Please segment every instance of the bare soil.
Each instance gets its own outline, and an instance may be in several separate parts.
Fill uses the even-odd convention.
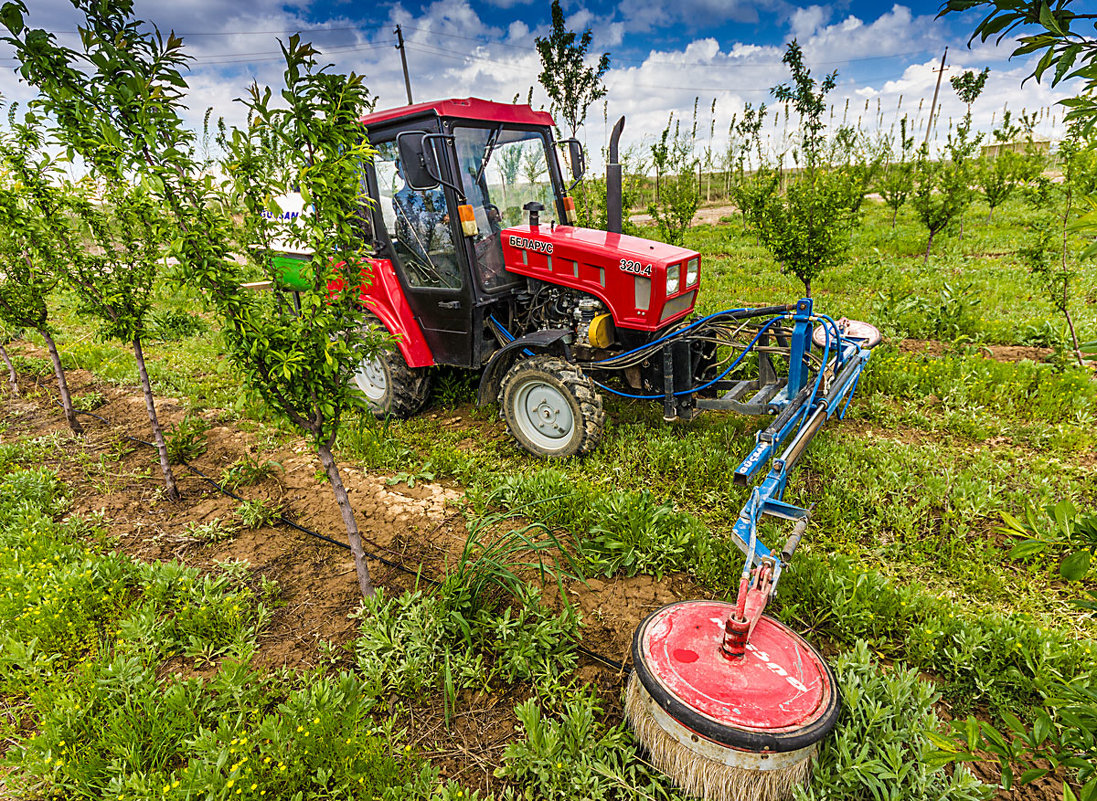
[[[1004,345],[979,346],[979,352],[986,357],[1002,362],[1018,362],[1026,360],[1038,362],[1044,361],[1055,352],[1050,348]],[[934,340],[904,339],[899,344],[899,348],[902,353],[939,357],[945,355],[951,351],[952,347],[950,343]]]

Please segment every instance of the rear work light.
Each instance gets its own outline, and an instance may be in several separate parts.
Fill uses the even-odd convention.
[[[466,237],[478,235],[478,227],[475,219],[473,206],[466,204],[462,204],[457,207],[463,233]]]
[[[573,198],[569,196],[563,196],[563,203],[566,221],[570,225],[575,225],[577,220],[577,215],[575,207],[575,202]]]
[[[685,284],[686,288],[694,286],[697,282],[699,277],[699,257],[692,257],[686,264],[686,277]]]
[[[673,264],[667,267],[666,289],[665,294],[668,297],[679,292],[681,277],[681,264]]]

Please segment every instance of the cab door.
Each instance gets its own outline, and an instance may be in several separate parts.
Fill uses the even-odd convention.
[[[416,125],[370,132],[370,145],[376,149],[369,178],[373,183],[371,194],[376,200],[374,211],[379,239],[392,260],[406,297],[438,364],[476,368],[474,344],[472,340],[473,292],[467,254],[456,213],[456,200],[451,188],[441,186],[427,190],[412,189],[404,178],[396,138],[397,134],[407,131],[438,132],[434,121],[423,121]],[[448,169],[448,160],[442,169]]]

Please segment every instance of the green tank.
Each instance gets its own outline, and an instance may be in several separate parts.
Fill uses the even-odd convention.
[[[279,276],[279,284],[284,288],[297,291],[307,291],[312,287],[301,275],[302,268],[308,264],[310,256],[302,254],[280,253],[274,256],[274,265]]]

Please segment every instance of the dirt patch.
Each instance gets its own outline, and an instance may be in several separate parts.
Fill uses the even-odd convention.
[[[691,225],[700,225],[704,224],[715,225],[723,225],[722,219],[736,215],[740,212],[736,206],[727,204],[701,206],[694,215]],[[644,213],[630,214],[630,219],[634,224],[642,226],[650,226],[655,224],[655,220],[650,214]]]
[[[1041,362],[1045,360],[1054,353],[1054,349],[1037,347],[1006,345],[983,345],[978,348],[979,355],[1001,362],[1018,362],[1026,360]],[[900,352],[907,354],[922,355],[934,357],[941,357],[953,352],[954,348],[951,343],[934,340],[904,339],[899,344]]]

